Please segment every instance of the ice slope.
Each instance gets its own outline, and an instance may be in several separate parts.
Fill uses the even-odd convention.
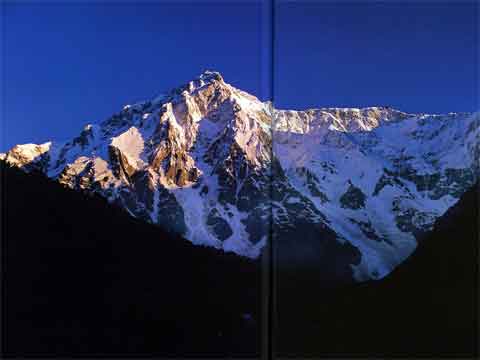
[[[423,232],[430,229],[435,219],[444,213],[479,176],[479,115],[459,113],[442,115],[410,114],[386,107],[313,109],[302,111],[278,110],[225,82],[218,72],[206,71],[197,78],[180,87],[147,101],[125,106],[120,112],[100,123],[88,125],[72,141],[17,145],[2,156],[9,163],[29,171],[35,169],[69,187],[98,193],[127,210],[131,215],[180,233],[195,244],[215,247],[254,258],[259,256],[272,229],[281,241],[289,241],[289,231],[297,227],[297,234],[319,234],[309,240],[295,239],[294,246],[303,251],[327,241],[323,234],[334,234],[338,242],[351,248],[344,261],[357,280],[382,277],[413,252]],[[351,249],[359,253],[360,260],[356,261]],[[340,245],[337,251],[347,253]]]
[[[362,262],[356,267],[357,277],[382,277],[411,253],[416,247],[418,235],[431,228],[435,219],[443,214],[478,177],[479,114],[454,114],[440,115],[408,114],[387,108],[367,108],[363,109],[329,109],[309,110],[304,112],[278,111],[275,118],[274,152],[294,185],[302,194],[309,198],[326,217],[340,239],[346,239],[362,251]]]

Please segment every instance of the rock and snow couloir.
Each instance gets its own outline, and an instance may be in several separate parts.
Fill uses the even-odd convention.
[[[70,142],[17,145],[2,156],[7,163],[30,171],[35,169],[71,188],[95,192],[126,209],[131,215],[181,234],[196,244],[212,246],[253,258],[258,257],[271,232],[281,258],[288,262],[324,262],[327,270],[341,277],[349,271],[358,280],[382,277],[413,252],[420,237],[479,177],[480,133],[480,114],[452,113],[444,115],[410,114],[386,107],[374,107],[361,109],[329,108],[300,111],[279,110],[226,83],[218,72],[206,71],[195,80],[151,100],[131,105],[99,124],[88,125]]]

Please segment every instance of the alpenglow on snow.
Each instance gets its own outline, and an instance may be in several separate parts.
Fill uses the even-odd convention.
[[[352,277],[358,281],[383,277],[413,252],[421,235],[479,179],[480,118],[478,113],[451,113],[443,115],[411,114],[387,107],[310,109],[302,111],[278,110],[247,93],[227,84],[218,72],[206,71],[195,80],[154,99],[126,106],[118,113],[98,124],[87,125],[78,136],[67,142],[17,145],[1,156],[8,164],[30,171],[34,169],[70,188],[91,191],[122,207],[133,216],[180,234],[195,244],[210,246],[253,258],[259,257],[271,230],[280,258],[292,265],[311,262],[341,277]]]

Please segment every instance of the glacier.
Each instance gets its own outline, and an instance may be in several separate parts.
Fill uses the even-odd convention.
[[[425,232],[431,229],[436,219],[455,203],[464,192],[478,180],[480,172],[480,113],[411,114],[388,107],[348,108],[325,108],[301,110],[282,110],[226,83],[219,72],[206,71],[197,78],[184,85],[146,101],[124,106],[122,110],[102,122],[87,125],[75,138],[65,142],[17,145],[0,157],[9,164],[30,171],[38,171],[72,189],[96,193],[127,210],[131,215],[180,234],[195,244],[214,247],[252,258],[258,258],[270,237],[276,241],[280,258],[300,264],[308,262],[328,263],[325,269],[340,274],[350,271],[356,281],[382,278],[412,253]]]

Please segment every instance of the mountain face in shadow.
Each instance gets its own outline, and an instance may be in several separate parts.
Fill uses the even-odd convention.
[[[262,299],[260,262],[210,248],[196,246],[185,240],[130,216],[120,208],[110,205],[102,197],[63,188],[44,176],[7,167],[1,161],[2,187],[2,352],[5,357],[53,356],[195,356],[200,357],[259,356],[262,331],[260,306]],[[413,255],[383,280],[338,287],[323,287],[317,269],[290,267],[278,269],[274,285],[274,355],[305,357],[393,357],[473,357],[478,355],[477,341],[478,200],[477,187],[464,194],[457,204],[435,223],[434,230],[426,235]]]
[[[3,275],[2,328],[3,355],[20,357],[37,356],[51,357],[84,356],[255,356],[259,354],[260,328],[260,269],[259,262],[209,248],[196,246],[185,240],[130,216],[124,210],[108,204],[102,198],[63,188],[45,177],[8,167],[2,162],[2,271]]]
[[[478,357],[478,234],[479,206],[477,185],[465,193],[456,205],[449,209],[446,214],[437,220],[433,230],[427,234],[413,255],[383,280],[363,283],[334,290],[318,288],[315,271],[278,272],[276,296],[277,302],[276,346],[278,356],[324,357],[424,357],[437,358]]]
[[[208,70],[184,84],[156,97],[125,106],[103,121],[86,125],[81,132],[66,141],[51,140],[42,144],[18,144],[0,155],[7,163],[28,171],[36,170],[70,188],[100,195],[126,210],[132,216],[174,232],[195,244],[219,248],[252,258],[259,258],[270,236],[274,233],[273,243],[279,244],[278,259],[285,266],[316,266],[323,278],[333,283],[358,282],[383,278],[412,254],[420,237],[431,229],[435,221],[470,187],[480,179],[479,157],[480,113],[456,113],[440,114],[408,113],[386,106],[359,108],[315,108],[304,110],[277,110],[271,102],[264,102],[226,82],[220,73]]]

